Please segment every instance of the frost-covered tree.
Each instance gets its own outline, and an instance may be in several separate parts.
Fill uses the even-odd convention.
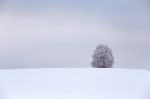
[[[94,67],[92,68],[112,68],[112,66],[114,62],[113,53],[112,55],[112,50],[108,47],[105,45],[102,44],[98,45],[92,57],[93,59],[92,63],[90,64]]]

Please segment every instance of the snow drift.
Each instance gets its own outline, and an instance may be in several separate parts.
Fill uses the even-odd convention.
[[[0,70],[0,81],[1,99],[150,99],[150,72],[145,70],[137,70],[117,69],[97,69],[93,68],[89,69],[89,68],[84,69],[74,68],[70,69],[65,68],[65,69],[58,68],[54,68],[52,69],[20,69],[4,70]]]

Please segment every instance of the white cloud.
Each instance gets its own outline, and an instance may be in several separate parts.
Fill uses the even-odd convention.
[[[142,29],[139,33],[135,32],[121,28],[122,29],[118,28],[111,23],[104,17],[98,17],[94,16],[89,13],[84,13],[76,11],[72,12],[70,10],[62,9],[53,9],[53,11],[50,11],[49,14],[38,15],[22,14],[15,14],[5,11],[0,17],[0,51],[1,57],[0,62],[1,68],[11,67],[25,67],[23,66],[32,67],[37,67],[41,66],[46,67],[90,67],[91,55],[94,47],[99,43],[104,43],[108,45],[114,49],[115,59],[115,67],[132,67],[132,65],[137,65],[137,67],[142,67],[143,61],[145,66],[149,64],[149,61],[141,58],[140,56],[144,57],[149,58],[149,54],[143,52],[145,48],[148,49],[150,48],[149,43],[149,34],[146,32],[141,33]],[[141,61],[136,63],[136,58]],[[141,52],[143,54],[137,54]],[[143,67],[146,68],[148,67]]]

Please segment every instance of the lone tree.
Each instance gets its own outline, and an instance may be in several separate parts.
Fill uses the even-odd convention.
[[[105,45],[101,44],[99,45],[98,45],[92,57],[93,58],[93,62],[92,60],[91,64],[93,67],[94,68],[112,68],[112,66],[114,62],[113,53],[112,55],[112,50],[108,47]]]

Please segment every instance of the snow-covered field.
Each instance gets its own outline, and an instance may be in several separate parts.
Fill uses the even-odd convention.
[[[4,70],[0,70],[0,89],[1,97],[0,99],[150,99],[150,71],[142,70],[138,70],[118,69],[96,69],[90,68],[92,69],[86,68],[87,69],[77,68],[70,68],[72,69],[66,68],[52,68],[50,69],[20,69]]]

